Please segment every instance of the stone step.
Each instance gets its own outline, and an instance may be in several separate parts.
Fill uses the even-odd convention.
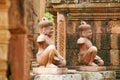
[[[77,71],[71,70],[70,72],[72,73],[67,74],[69,73],[65,74],[59,75],[61,74],[57,75],[59,74],[56,75],[54,75],[48,74],[49,75],[45,74],[37,75],[34,76],[34,80],[116,80],[115,77],[116,76],[115,71],[106,71],[92,72],[87,72]]]

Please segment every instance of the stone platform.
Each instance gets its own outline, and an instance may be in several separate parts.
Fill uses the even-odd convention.
[[[42,74],[38,75],[40,74],[36,75],[35,74],[34,80],[116,80],[115,77],[116,79],[116,75],[115,71],[98,71],[94,72],[84,71],[68,70],[68,73],[64,74],[55,74],[57,75],[51,74]],[[52,73],[52,68],[51,71]]]
[[[65,74],[69,71],[68,70],[67,68],[46,68],[36,67],[38,68],[33,68],[33,73],[36,74],[48,74],[46,75],[50,74],[55,75]]]
[[[102,71],[106,71],[107,70],[106,66],[80,66],[76,67],[76,70],[79,71],[87,71],[91,72]]]

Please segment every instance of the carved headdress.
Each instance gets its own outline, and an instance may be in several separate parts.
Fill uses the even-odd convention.
[[[85,21],[81,21],[81,25],[78,27],[79,31],[83,31],[89,29],[91,29],[91,27],[88,23],[87,25]]]
[[[38,26],[41,28],[51,26],[53,26],[53,23],[45,17],[44,16],[40,22],[39,22]]]

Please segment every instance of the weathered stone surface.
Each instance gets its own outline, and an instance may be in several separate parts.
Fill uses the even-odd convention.
[[[114,71],[101,71],[97,72],[78,72],[82,75],[82,79],[89,80],[117,80],[115,79],[116,75],[116,72]]]
[[[0,39],[0,43],[9,43],[10,33],[8,30],[4,29],[0,29],[0,36],[1,34]]]
[[[112,65],[119,65],[120,61],[119,56],[120,52],[119,54],[120,50],[110,50],[110,58],[111,56],[110,60]]]
[[[120,26],[119,28],[120,24],[120,21],[118,20],[116,21],[111,21],[110,20],[109,25],[111,28],[111,33],[114,33],[112,34],[116,33],[116,34],[120,33]]]
[[[98,33],[94,34],[93,32],[92,41],[93,45],[97,47],[98,50],[101,49],[101,34]]]
[[[104,3],[105,0],[104,1],[98,0],[97,1],[99,3],[94,3],[96,1],[84,0],[76,0],[70,1],[72,0],[69,0],[65,1],[64,3],[64,1],[60,4],[59,4],[52,2],[53,4],[50,6],[48,6],[48,10],[55,16],[56,16],[56,14],[60,12],[60,13],[64,14],[65,12],[66,16],[65,15],[67,25],[62,28],[65,28],[66,26],[66,34],[60,34],[62,35],[66,35],[66,52],[67,66],[72,66],[80,64],[77,62],[78,46],[76,45],[76,41],[78,38],[77,28],[80,24],[80,21],[84,20],[85,21],[92,26],[93,31],[93,35],[92,39],[93,45],[95,45],[98,49],[98,55],[100,55],[105,62],[105,65],[111,65],[110,60],[110,52],[111,48],[114,49],[120,49],[119,47],[120,43],[119,36],[116,36],[119,32],[120,34],[119,28],[119,24],[120,24],[119,20],[120,16],[119,12],[120,10],[119,5],[120,7],[119,2],[111,0],[113,1],[110,3]],[[57,41],[58,44],[61,44],[61,42]],[[57,25],[57,29],[58,28],[60,27]],[[116,34],[115,36],[113,36],[111,35]],[[59,22],[56,23],[56,24],[59,24]],[[59,31],[56,33],[59,34]],[[115,3],[111,3],[113,2],[117,2]],[[68,4],[69,3],[71,4]],[[58,19],[58,16],[57,17]],[[59,49],[59,46],[58,47]]]
[[[81,75],[79,74],[66,74],[64,75],[39,75],[35,76],[34,80],[81,80]]]
[[[116,76],[114,71],[101,71],[99,72],[77,72],[69,74],[57,75],[36,75],[34,79],[35,80],[115,80],[115,78]]]
[[[8,13],[6,12],[0,12],[0,27],[1,25],[0,29],[8,29],[8,23],[5,22],[8,20],[8,15],[7,17]],[[0,8],[0,10],[1,10],[1,9]]]
[[[101,21],[94,21],[94,26],[91,27],[93,27],[93,31],[96,33],[102,33],[101,28]]]
[[[51,3],[60,3],[62,1],[60,0],[52,0],[47,2]]]
[[[106,33],[102,34],[101,35],[101,49],[104,50],[110,50],[111,46],[110,47],[111,43],[111,34],[107,33],[109,34],[104,34]]]
[[[9,15],[8,13],[9,17],[9,29],[11,32],[12,33],[25,33],[26,31],[26,29],[24,25],[25,25],[24,18],[25,14],[24,10],[25,11],[24,5],[24,1],[12,0],[11,3],[11,5],[9,9]],[[14,16],[13,17],[13,15],[14,15]]]
[[[105,71],[106,69],[106,67],[104,66],[79,66],[75,69],[78,71],[95,71],[93,72],[101,71]]]
[[[0,80],[8,80],[6,76],[4,75],[0,75]]]
[[[110,51],[108,50],[98,50],[98,51],[97,55],[101,57],[103,59],[105,66],[111,65],[110,60]]]
[[[115,33],[113,34],[111,34],[111,48],[117,50],[115,49],[120,50],[120,34],[118,32],[117,34]]]
[[[33,0],[21,0],[23,1],[17,0],[11,0],[11,5],[9,11],[9,27],[10,31],[12,34],[10,41],[9,50],[9,57],[8,55],[9,60],[8,63],[10,67],[10,68],[9,72],[12,73],[7,76],[10,76],[12,80],[29,80],[30,76],[29,74],[30,72],[30,65],[31,61],[30,61],[32,53],[33,47],[33,46],[29,46],[32,44],[33,45],[31,40],[31,35],[33,31],[32,28],[33,30],[33,15],[32,6],[33,2],[32,4],[30,2]],[[29,4],[30,4],[32,5],[28,5]],[[29,6],[29,10],[28,8]]]
[[[31,54],[28,44],[27,35],[23,34],[12,34],[11,37],[10,41],[9,54],[8,59],[9,59],[8,63],[10,66],[10,72],[13,74],[9,75],[14,80],[29,80],[30,76],[29,78],[30,74],[29,76],[30,70],[30,64]]]
[[[14,80],[20,80],[18,79],[23,80],[24,76],[23,72],[24,74],[24,46],[23,48],[24,44],[25,36],[24,34],[19,35],[21,34],[17,35],[18,34],[14,35],[16,34],[13,35],[12,33],[10,41],[8,59],[9,59],[8,63],[10,66],[10,73],[12,73],[12,74],[8,76],[12,76],[10,77]]]
[[[8,10],[10,5],[9,0],[2,0],[4,1],[0,1],[0,36],[1,34],[0,39],[0,80],[7,80],[7,75],[6,77],[8,67],[7,63],[8,59],[8,47],[9,43],[10,35],[8,28]]]
[[[111,34],[111,48],[114,49],[118,49],[119,48],[119,44],[118,46],[119,42],[118,44],[119,36],[120,34]]]
[[[67,68],[43,68],[37,67],[39,68],[33,68],[33,73],[36,74],[49,74],[53,75],[54,74],[59,74],[57,75],[62,74],[66,74],[67,72]]]
[[[69,67],[78,65],[78,59],[77,55],[79,52],[79,50],[75,49],[67,49],[66,56],[67,54],[66,59],[68,68]]]
[[[66,32],[66,20],[65,15],[61,13],[57,13],[57,18],[58,16],[57,20],[57,24],[58,22],[57,27],[58,25],[57,30],[57,34],[58,32],[57,37],[57,43],[58,41],[57,45],[57,49],[58,51],[61,55],[62,56],[65,58],[66,58],[66,53],[65,55],[66,51],[66,48],[65,50],[66,46],[66,34],[65,36]]]

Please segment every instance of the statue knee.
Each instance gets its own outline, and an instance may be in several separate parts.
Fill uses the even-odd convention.
[[[59,65],[57,66],[61,67],[65,67],[66,65],[66,61],[65,60],[61,60]]]
[[[89,48],[93,51],[91,52],[97,52],[97,48],[94,46],[93,46]]]
[[[98,66],[99,64],[99,66],[103,66],[104,65],[104,61],[103,60],[99,60]]]

